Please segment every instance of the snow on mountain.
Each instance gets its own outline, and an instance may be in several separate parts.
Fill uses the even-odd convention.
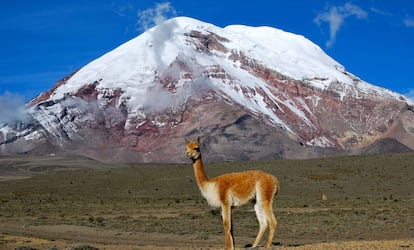
[[[220,65],[226,73],[232,75],[235,83],[241,86],[237,88],[229,85],[223,85],[220,79],[210,79],[210,86],[219,91],[223,92],[233,100],[253,111],[267,114],[273,122],[284,125],[287,130],[291,131],[288,125],[283,123],[273,112],[269,112],[267,105],[261,96],[253,95],[248,98],[240,93],[242,88],[252,89],[258,87],[276,99],[270,92],[268,84],[261,79],[241,68],[239,62],[230,59],[233,52],[242,51],[246,57],[258,59],[257,62],[281,74],[296,80],[304,81],[308,84],[323,90],[327,89],[334,81],[344,83],[345,89],[336,90],[343,97],[347,91],[352,91],[356,88],[363,92],[373,92],[385,95],[396,95],[388,91],[370,85],[358,79],[345,71],[344,67],[324,53],[320,48],[304,37],[269,27],[251,27],[239,25],[231,25],[223,29],[216,26],[186,17],[180,17],[169,20],[124,44],[87,65],[71,77],[67,83],[61,86],[50,96],[50,100],[59,99],[69,93],[73,93],[88,84],[95,82],[99,82],[97,87],[101,89],[121,89],[124,93],[120,100],[127,99],[128,107],[132,110],[139,110],[150,105],[154,98],[149,98],[151,91],[157,95],[164,95],[164,100],[175,98],[183,100],[187,97],[170,96],[171,92],[164,92],[153,85],[156,72],[162,72],[177,59],[191,67],[191,72],[197,72],[190,81],[183,81],[176,87],[189,88],[188,84],[195,84],[198,80],[206,82],[206,75],[203,69]],[[192,30],[198,30],[205,34],[214,34],[225,39],[222,44],[227,48],[223,51],[215,51],[213,55],[208,55],[198,52],[193,43],[188,43],[188,33]],[[311,124],[298,108],[290,102],[285,102],[286,106],[304,119],[306,123]],[[180,94],[191,94],[190,89]],[[173,103],[166,102],[165,107]]]
[[[153,144],[154,138],[172,139],[199,131],[206,133],[217,139],[229,135],[224,131],[228,126],[239,132],[233,138],[247,136],[246,127],[257,128],[263,135],[276,132],[274,139],[283,140],[280,134],[303,145],[343,149],[366,146],[387,134],[402,138],[401,133],[393,132],[398,126],[397,117],[407,114],[404,125],[405,131],[412,131],[411,113],[405,109],[411,104],[406,98],[396,93],[367,83],[345,70],[343,66],[330,57],[320,48],[305,37],[269,27],[253,27],[233,25],[222,28],[187,17],[176,17],[149,30],[88,64],[73,74],[63,79],[52,89],[40,95],[32,101],[31,117],[35,125],[29,126],[22,135],[22,129],[13,129],[14,141],[34,135],[46,138],[54,145],[63,145],[69,141],[84,142],[97,132],[101,137],[93,136],[94,146],[113,144],[140,152],[143,160],[152,158],[152,152],[161,150],[159,145]],[[248,140],[256,140],[258,134],[251,134]],[[255,120],[245,119],[246,111]],[[297,146],[284,146],[283,150]],[[414,148],[414,143],[404,143]],[[230,116],[229,112],[240,115]]]
[[[218,63],[223,64],[223,58],[227,68],[239,73],[240,67],[228,59],[232,50],[241,51],[251,58],[260,58],[260,63],[284,75],[297,80],[304,80],[318,88],[325,89],[335,80],[353,86],[354,79],[345,73],[344,67],[328,56],[316,45],[302,36],[269,27],[252,27],[237,25],[228,26],[223,29],[216,26],[186,17],[180,17],[169,20],[124,44],[87,65],[78,72],[64,85],[57,89],[51,99],[61,99],[65,93],[73,92],[85,85],[99,80],[101,88],[118,88],[130,90],[132,94],[142,95],[142,91],[151,86],[155,72],[161,71],[178,57],[197,62],[204,67],[213,66]],[[192,46],[186,42],[186,34],[192,30],[200,30],[205,34],[212,33],[229,40],[224,42],[228,52],[218,53],[213,57],[207,57],[193,49],[188,48]],[[372,87],[360,81],[358,87],[368,90]]]

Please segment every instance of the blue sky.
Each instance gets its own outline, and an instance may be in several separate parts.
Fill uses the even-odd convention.
[[[343,65],[346,69],[369,83],[390,89],[414,98],[414,81],[412,76],[414,69],[414,1],[406,0],[358,0],[354,1],[292,0],[279,1],[275,0],[237,1],[210,0],[205,2],[188,0],[155,1],[123,0],[119,1],[93,0],[86,1],[26,0],[2,0],[0,6],[0,101],[12,97],[19,97],[22,101],[26,101],[49,89],[60,79],[143,32],[146,27],[152,27],[155,18],[167,18],[175,16],[188,16],[223,27],[232,24],[240,24],[252,26],[270,26],[303,35],[318,45],[329,55]]]

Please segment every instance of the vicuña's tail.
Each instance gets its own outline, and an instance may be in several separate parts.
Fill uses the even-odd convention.
[[[274,194],[275,198],[280,191],[280,183],[278,179],[276,177],[276,183],[275,184],[276,188],[275,195]]]

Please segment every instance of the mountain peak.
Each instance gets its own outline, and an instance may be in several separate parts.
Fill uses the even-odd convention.
[[[324,90],[329,88],[334,81],[344,83],[350,88],[357,87],[372,92],[371,86],[346,71],[344,67],[324,53],[322,49],[303,36],[294,34],[270,27],[252,27],[240,25],[232,25],[222,28],[188,17],[177,17],[168,20],[154,27],[142,34],[92,62],[84,67],[72,77],[68,83],[57,89],[52,98],[61,98],[67,93],[71,93],[84,85],[99,81],[99,85],[103,87],[111,87],[115,84],[122,88],[153,81],[154,73],[159,73],[166,69],[172,62],[178,58],[189,61],[195,61],[203,67],[221,64],[223,57],[228,65],[232,64],[230,58],[233,53],[240,53],[249,58],[255,58],[256,62],[268,68],[295,80],[306,82],[311,85]],[[207,56],[197,47],[200,42],[202,46],[209,46],[215,44],[223,48],[221,51],[217,50]],[[197,33],[205,37],[198,37],[198,41],[192,34]],[[339,90],[339,94],[344,95],[343,91]],[[374,92],[378,92],[378,88],[375,88]],[[144,58],[145,63],[141,63]]]
[[[30,138],[42,138],[53,144],[66,145],[83,144],[93,148],[106,148],[108,144],[123,152],[140,152],[139,156],[142,161],[156,159],[152,152],[165,152],[167,159],[171,154],[163,144],[170,145],[185,135],[201,133],[214,145],[211,151],[218,152],[222,149],[218,142],[245,141],[247,151],[257,153],[264,142],[278,149],[278,153],[265,150],[256,157],[291,157],[291,149],[303,150],[302,146],[341,150],[352,150],[366,146],[378,139],[391,135],[404,141],[404,133],[412,136],[412,112],[407,107],[407,100],[400,95],[367,83],[345,70],[343,66],[330,57],[319,47],[304,37],[270,27],[252,27],[241,25],[231,25],[223,28],[188,17],[176,17],[154,27],[86,65],[78,71],[61,80],[50,90],[32,101],[32,125],[11,129],[16,135],[13,140],[7,139],[3,144]],[[414,148],[413,142],[403,142],[408,146]],[[304,150],[305,154],[316,154],[311,150]],[[269,135],[268,140],[256,141]],[[402,126],[405,132],[396,132]],[[163,142],[154,144],[155,139]],[[247,158],[255,157],[249,154]]]

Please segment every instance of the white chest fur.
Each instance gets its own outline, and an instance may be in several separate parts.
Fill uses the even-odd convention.
[[[204,187],[200,187],[200,191],[201,191],[203,197],[207,200],[208,204],[214,207],[220,207],[221,205],[220,196],[219,198],[219,193],[215,184],[216,183],[207,183],[202,186]]]

